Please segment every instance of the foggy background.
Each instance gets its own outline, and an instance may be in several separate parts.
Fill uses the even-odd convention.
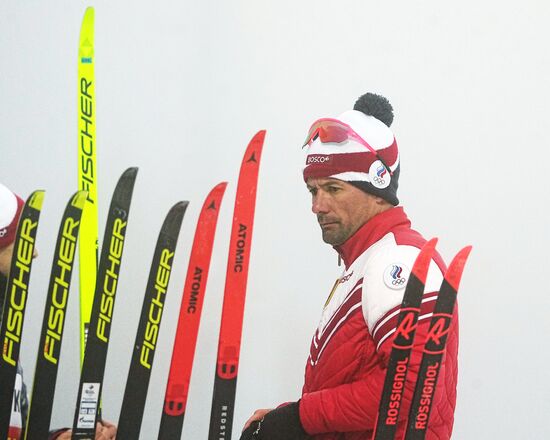
[[[311,122],[322,116],[335,116],[351,108],[357,97],[367,91],[384,94],[394,106],[394,130],[403,162],[398,195],[415,228],[428,237],[439,236],[439,250],[447,261],[466,243],[474,246],[459,293],[461,340],[457,411],[453,439],[549,439],[550,387],[547,370],[550,299],[545,273],[549,249],[547,189],[550,54],[547,47],[550,6],[544,1],[385,2],[308,0],[165,1],[30,1],[0,0],[0,180],[25,198],[33,189],[47,190],[36,243],[41,256],[33,264],[21,355],[28,387],[32,385],[38,339],[57,230],[66,201],[77,188],[77,57],[80,25],[86,6],[95,6],[95,59],[100,243],[112,192],[120,174],[131,165],[139,167],[130,216],[114,315],[103,394],[104,417],[117,421],[154,245],[165,214],[177,200],[190,200],[177,248],[140,439],[156,439],[189,252],[200,207],[209,190],[221,180],[229,181],[219,219],[182,438],[207,438],[230,229],[239,165],[249,139],[260,129],[267,129],[260,174],[239,372],[233,440],[252,411],[299,398],[310,341],[328,292],[340,271],[334,251],[323,243],[301,175],[304,157],[300,147]],[[57,385],[52,427],[71,426],[79,379],[78,272],[74,273]]]

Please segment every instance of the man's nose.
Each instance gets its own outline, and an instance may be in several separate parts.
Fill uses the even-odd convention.
[[[328,201],[325,195],[320,191],[318,192],[317,192],[313,198],[312,203],[312,212],[315,214],[323,214],[328,212],[329,210],[329,206]]]

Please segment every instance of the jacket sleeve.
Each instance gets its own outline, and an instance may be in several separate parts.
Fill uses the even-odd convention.
[[[316,434],[330,432],[348,432],[374,430],[378,413],[378,408],[391,349],[392,336],[394,332],[406,282],[419,250],[412,246],[390,246],[379,250],[365,265],[362,299],[362,311],[370,335],[376,348],[376,352],[367,354],[368,357],[375,356],[375,365],[366,372],[360,372],[357,376],[363,379],[303,395],[300,407],[300,417],[305,430],[310,434]],[[409,361],[407,381],[405,386],[401,417],[409,408],[420,363],[420,353],[429,323],[429,310],[434,304],[434,300],[423,303],[421,314],[425,318],[419,321],[416,333],[414,354]],[[433,260],[429,269],[426,292],[438,291],[442,278],[442,271]],[[445,375],[442,366],[441,377]]]
[[[18,362],[17,367],[17,373],[21,378],[21,391],[19,397],[19,402],[21,411],[22,435],[21,437],[24,438],[24,428],[25,430],[28,414],[28,405],[29,405],[28,401],[27,388],[23,376],[23,371],[21,366]]]
[[[387,363],[391,349],[391,342],[388,340],[383,343],[378,352],[380,361],[365,379],[303,395],[300,404],[300,419],[305,431],[310,435],[332,432],[370,431],[374,429],[377,417],[380,398],[385,378]],[[410,359],[401,412],[401,420],[408,413],[420,364],[420,355]],[[417,329],[417,335],[414,346],[420,352],[429,323],[425,320]],[[443,361],[440,372],[440,378],[445,377],[445,361]],[[434,406],[444,394],[436,391]],[[438,388],[442,387],[442,383],[438,383]]]

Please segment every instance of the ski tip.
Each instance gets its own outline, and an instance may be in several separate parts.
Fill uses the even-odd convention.
[[[133,191],[138,170],[137,166],[125,170],[120,177],[115,188],[112,200],[111,201],[111,206],[113,206],[113,203],[119,203],[128,204],[132,197]]]
[[[216,217],[228,184],[229,183],[224,181],[219,183],[213,188],[211,190],[205,199],[202,206],[201,213],[210,212],[215,212]]]
[[[81,210],[84,208],[88,195],[88,191],[83,190],[79,190],[72,195],[70,204],[75,207]]]
[[[27,202],[29,206],[37,210],[41,210],[43,203],[43,202],[45,195],[45,191],[43,190],[36,190],[28,197]]]
[[[136,177],[138,172],[138,167],[130,167],[123,172],[122,177]]]
[[[264,140],[267,132],[265,129],[261,129],[263,130],[260,130],[254,135],[253,140],[255,140],[259,141],[263,143]]]
[[[266,130],[259,130],[252,138],[249,144],[249,148],[261,148],[263,145],[265,138],[266,134]]]
[[[189,202],[187,201],[179,201],[173,205],[166,216],[167,221],[168,220],[173,219],[181,224],[182,219],[189,204]]]
[[[171,207],[165,218],[162,228],[162,232],[163,231],[170,235],[174,236],[176,241],[180,230],[184,215],[189,203],[188,201],[179,201]]]
[[[219,183],[211,190],[209,195],[208,198],[210,198],[210,196],[217,196],[218,194],[221,196],[223,195],[225,191],[228,184],[228,182],[224,181],[223,181]]]
[[[260,161],[264,142],[266,131],[264,130],[259,130],[254,136],[251,140],[248,145],[242,161],[241,166],[246,164],[250,164],[256,167],[259,166]]]
[[[452,286],[455,291],[458,291],[459,286],[464,268],[467,260],[472,249],[472,245],[469,245],[460,250],[455,256],[451,262],[445,276],[446,281]]]
[[[138,168],[136,167],[130,167],[124,171],[119,179],[118,184],[120,184],[125,181],[130,181],[134,182],[137,176],[138,172]]]
[[[88,6],[90,7],[87,7],[84,13],[83,20],[83,28],[84,26],[84,25],[88,25],[93,26],[95,11],[93,6]]]
[[[175,204],[172,207],[170,211],[181,211],[185,212],[189,204],[189,201],[180,201]]]
[[[438,239],[434,237],[425,243],[417,257],[411,271],[424,285],[426,280],[431,260],[433,256]]]

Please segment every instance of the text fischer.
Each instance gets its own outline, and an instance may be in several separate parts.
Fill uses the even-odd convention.
[[[171,252],[167,249],[163,249],[155,280],[155,287],[156,295],[152,300],[149,307],[148,320],[146,327],[143,343],[141,347],[140,362],[146,369],[151,369],[152,360],[158,336],[160,322],[162,317],[164,303],[171,270],[171,261],[175,252]]]
[[[92,85],[92,81],[88,81],[82,77],[80,84],[80,148],[82,153],[81,160],[82,187],[79,189],[88,191],[88,201],[94,203],[90,187],[93,186],[95,177],[93,157],[94,148],[93,123],[93,96],[91,93]]]
[[[15,344],[19,344],[22,330],[23,318],[23,313],[25,306],[28,287],[28,276],[30,272],[30,265],[33,257],[34,249],[34,238],[31,232],[37,227],[38,223],[27,218],[22,220],[20,240],[19,239],[17,249],[14,251],[16,256],[16,271],[13,277],[13,283],[11,291],[6,299],[8,307],[8,312],[5,325],[6,327],[6,334],[3,344],[3,359],[12,366],[16,366],[16,362],[14,350]]]
[[[108,325],[111,321],[113,311],[114,301],[118,279],[118,269],[120,267],[124,241],[124,229],[127,223],[118,218],[114,221],[113,232],[109,245],[109,252],[108,257],[110,264],[103,281],[103,287],[101,296],[100,311],[96,332],[97,337],[102,341],[107,343],[109,339],[109,329]]]
[[[45,359],[54,364],[58,364],[58,358],[60,350],[59,346],[63,329],[69,286],[76,247],[79,222],[69,217],[64,224],[58,255],[54,264],[57,269],[57,273],[53,282],[53,286],[47,324],[48,328],[45,339],[43,351]]]

